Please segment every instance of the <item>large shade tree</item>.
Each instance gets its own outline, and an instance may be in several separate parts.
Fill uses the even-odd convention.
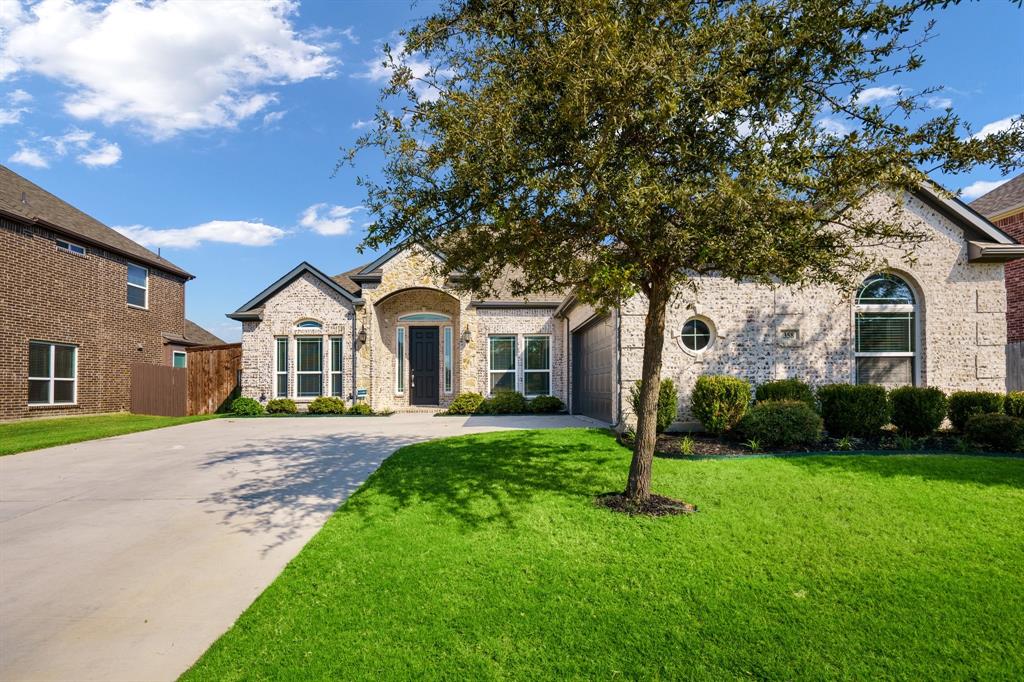
[[[439,274],[460,273],[459,285],[483,292],[514,263],[511,284],[514,294],[570,289],[582,300],[607,309],[640,292],[647,302],[640,408],[626,497],[640,504],[649,498],[667,304],[678,289],[708,275],[774,285],[845,284],[872,265],[867,245],[886,244],[907,250],[928,236],[900,223],[895,211],[858,211],[868,195],[900,197],[937,170],[956,174],[983,162],[1006,172],[1022,161],[1024,126],[1019,120],[1005,132],[977,138],[951,109],[930,113],[925,100],[935,91],[899,89],[899,75],[920,68],[931,25],[926,14],[948,3],[924,0],[887,3],[855,0],[451,0],[417,24],[383,60],[393,72],[372,127],[349,152],[349,160],[368,148],[383,152],[383,173],[359,179],[367,191],[367,206],[376,215],[364,244],[373,248],[407,239],[444,252]]]

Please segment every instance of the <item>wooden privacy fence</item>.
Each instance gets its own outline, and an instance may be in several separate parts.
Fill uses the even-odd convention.
[[[187,349],[188,394],[187,408],[190,415],[215,413],[234,397],[239,387],[239,378],[241,367],[241,343],[213,346],[197,347]]]
[[[131,413],[170,416],[183,416],[187,414],[187,387],[188,381],[187,370],[168,366],[134,362],[131,366]]]
[[[1024,342],[1015,342],[1006,345],[1007,379],[1007,389],[1010,391],[1020,391],[1024,390]]]
[[[207,414],[216,412],[232,399],[238,390],[241,365],[241,344],[227,344],[223,345],[187,348],[187,368],[179,368],[135,362],[131,367],[131,409],[132,413],[171,416]]]

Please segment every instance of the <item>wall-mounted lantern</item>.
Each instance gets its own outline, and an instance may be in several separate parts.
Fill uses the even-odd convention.
[[[464,331],[462,335],[462,341],[465,343],[469,343],[472,337],[472,334],[469,325],[467,324]]]
[[[358,335],[358,340],[361,345],[365,344],[367,339],[367,334],[365,329],[365,325],[360,328]]]

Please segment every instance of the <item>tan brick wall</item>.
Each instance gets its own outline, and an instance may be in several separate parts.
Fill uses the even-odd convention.
[[[854,373],[853,336],[853,292],[841,292],[832,287],[772,288],[711,278],[699,279],[697,294],[685,290],[671,303],[667,323],[663,376],[673,378],[680,392],[680,420],[689,421],[688,400],[697,377],[703,374],[727,374],[744,377],[754,383],[792,377],[816,384],[853,381]],[[916,261],[908,265],[897,250],[877,249],[875,254],[915,287],[919,293],[920,347],[920,383],[946,390],[1004,390],[1005,296],[1002,264],[969,264],[963,233],[946,218],[913,197],[905,200],[905,220],[931,225],[935,238],[915,249]],[[646,301],[638,295],[622,307],[622,406],[628,411],[627,387],[641,375],[643,329]],[[678,336],[685,321],[695,315],[709,319],[718,336],[708,351],[696,356],[684,351]],[[799,329],[799,343],[783,339],[782,330]]]
[[[553,318],[554,309],[523,308],[510,310],[494,309],[482,309],[477,312],[479,341],[474,359],[477,380],[482,393],[488,395],[490,386],[488,358],[488,337],[495,335],[514,335],[516,339],[516,389],[524,393],[525,336],[550,336],[551,362],[551,393],[567,403],[567,395],[569,365],[566,351],[565,320]]]
[[[94,413],[129,410],[130,365],[135,362],[167,364],[162,333],[184,334],[184,279],[150,268],[148,310],[132,308],[126,304],[127,270],[125,258],[98,248],[89,248],[85,257],[57,250],[53,232],[0,220],[0,334],[0,419]],[[78,400],[75,406],[27,406],[28,382],[28,355],[30,339],[78,345]]]

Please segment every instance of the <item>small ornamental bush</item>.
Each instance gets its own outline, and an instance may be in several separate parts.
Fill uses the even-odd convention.
[[[529,401],[528,407],[531,412],[539,414],[551,414],[560,412],[565,408],[563,403],[557,396],[544,395],[536,397]]]
[[[347,414],[352,415],[370,416],[375,414],[374,411],[370,405],[366,403],[356,403],[347,409]]]
[[[994,414],[1003,412],[1005,399],[1004,395],[1000,393],[977,391],[953,392],[949,399],[949,419],[955,429],[963,432],[970,417],[976,414]]]
[[[525,398],[521,393],[512,391],[500,391],[490,398],[484,401],[480,407],[480,414],[487,414],[498,415],[505,414],[520,414],[527,411],[527,402]]]
[[[661,380],[658,397],[656,423],[656,433],[663,433],[672,423],[676,418],[678,410],[678,392],[672,380],[667,378]],[[640,416],[640,394],[642,386],[642,381],[636,381],[630,392],[630,399],[635,415]]]
[[[345,414],[347,410],[344,402],[340,397],[332,396],[321,396],[309,403],[308,410],[309,414],[333,414],[338,415]]]
[[[1009,392],[1005,397],[1004,405],[1005,413],[1010,416],[1024,418],[1024,391]]]
[[[814,392],[808,384],[797,379],[786,379],[767,382],[758,386],[756,390],[756,402],[761,403],[771,401],[801,401],[814,408],[816,403]]]
[[[232,401],[231,410],[235,415],[252,416],[264,414],[264,408],[257,400],[246,397],[239,397]]]
[[[988,449],[1001,452],[1018,452],[1024,449],[1024,419],[1003,414],[991,413],[979,413],[973,415],[968,419],[964,429],[967,440]]]
[[[802,400],[772,400],[764,402],[760,402],[751,407],[739,422],[735,430],[737,436],[744,441],[756,441],[761,447],[774,448],[790,448],[800,446],[813,446],[822,440],[823,420],[812,407]]]
[[[268,401],[266,408],[267,413],[272,414],[293,414],[297,413],[297,406],[293,400],[286,398],[279,398]]]
[[[691,396],[691,410],[709,433],[719,435],[733,428],[745,414],[751,399],[751,387],[747,381],[736,377],[720,375],[716,376],[706,375],[698,378]]]
[[[831,384],[819,387],[817,396],[825,428],[831,437],[840,438],[849,436],[862,437],[871,437],[877,435],[880,430],[891,421],[891,407],[884,387],[876,385]]]
[[[471,415],[477,413],[484,401],[484,397],[480,393],[470,392],[465,392],[459,394],[448,407],[447,412],[454,415]]]
[[[931,387],[927,388],[908,386],[903,386],[888,392],[892,410],[892,422],[902,434],[913,437],[923,437],[931,434],[940,427],[947,413],[948,401],[944,392],[937,388]]]

